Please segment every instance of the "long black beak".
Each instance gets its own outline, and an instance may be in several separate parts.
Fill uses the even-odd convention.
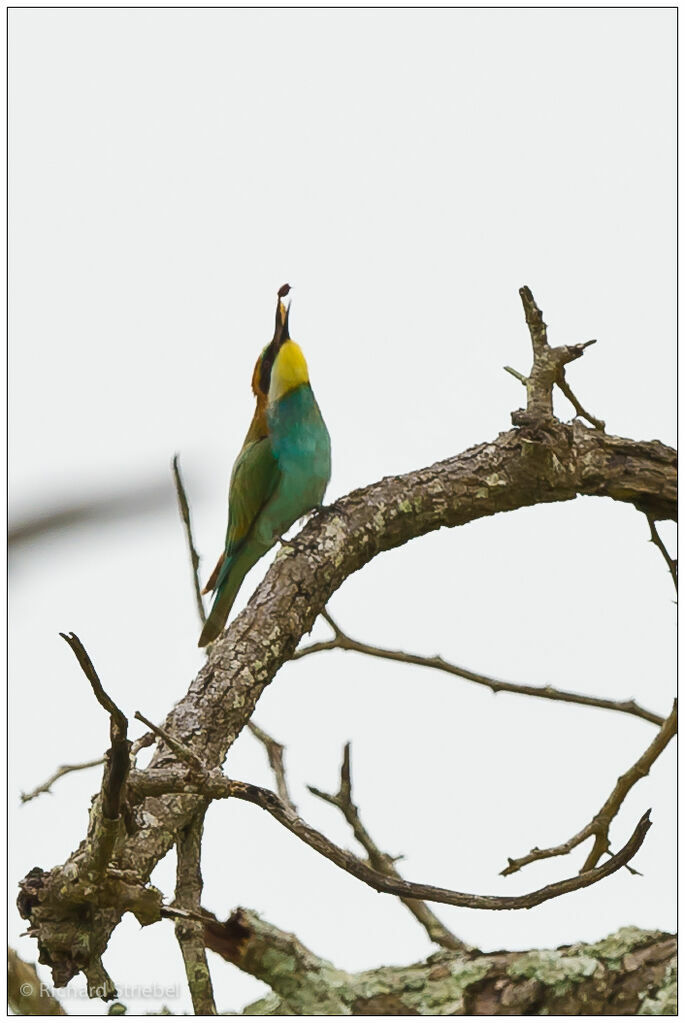
[[[270,381],[271,370],[277,354],[280,348],[289,337],[289,303],[287,307],[282,300],[290,291],[290,286],[286,284],[281,287],[278,292],[277,305],[275,320],[274,336],[263,355],[261,365],[259,383],[260,389],[264,394],[268,394]]]

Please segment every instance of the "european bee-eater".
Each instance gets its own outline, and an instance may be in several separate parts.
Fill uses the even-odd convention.
[[[290,290],[285,286],[279,291],[274,338],[261,354],[255,367],[252,384],[256,399],[256,409],[243,446],[233,467],[229,491],[229,514],[225,550],[205,590],[215,589],[215,599],[198,644],[202,647],[217,638],[224,626],[244,577],[250,569],[300,517],[321,504],[330,476],[330,438],[310,385],[307,365],[301,349],[289,336],[288,310],[280,299]]]

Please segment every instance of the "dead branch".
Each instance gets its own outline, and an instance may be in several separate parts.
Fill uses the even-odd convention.
[[[178,918],[175,923],[175,933],[184,959],[185,969],[195,1016],[217,1015],[204,940],[204,925],[199,920]],[[177,875],[175,899],[175,907],[200,914],[203,882],[200,865],[202,836],[205,810],[201,809],[181,833],[177,842]]]
[[[62,777],[70,773],[77,772],[101,765],[107,761],[102,757],[89,761],[72,765],[61,765],[56,770],[47,780],[30,792],[21,794],[20,799],[22,803],[30,801],[44,793],[51,793],[51,786]],[[133,742],[131,748],[131,759],[133,763],[138,752],[154,743],[154,734],[146,733]]]
[[[147,725],[153,733],[163,740],[178,758],[187,764],[192,770],[202,776],[206,773],[206,769],[201,759],[191,749],[181,742],[180,742],[166,730],[156,725],[146,718],[138,711],[136,711],[134,717],[138,720]]]
[[[296,651],[291,659],[296,660],[314,653],[338,649],[358,652],[377,658],[435,669],[459,677],[490,689],[493,693],[504,692],[515,693],[550,700],[608,709],[636,716],[659,726],[663,724],[664,718],[640,706],[633,700],[617,701],[574,693],[549,686],[536,686],[508,682],[478,673],[446,661],[441,657],[427,657],[384,648],[360,642],[350,638],[334,621],[325,608],[321,614],[334,631],[334,639],[312,643]]]
[[[73,632],[69,634],[59,633],[74,653],[99,703],[110,714],[110,736],[111,746],[105,755],[105,768],[100,794],[99,807],[95,807],[91,818],[92,830],[89,843],[89,861],[85,872],[101,876],[110,861],[120,826],[122,796],[130,765],[131,744],[127,737],[128,721],[124,714],[114,703],[105,691],[89,656],[79,638]]]
[[[290,795],[287,783],[284,760],[285,747],[264,731],[251,719],[246,726],[265,748],[271,769],[274,775],[277,791],[280,798],[293,812],[297,814],[297,808]]]
[[[173,456],[172,465],[180,513],[185,529],[186,538],[190,557],[196,603],[202,626],[206,621],[206,615],[202,599],[199,577],[199,571],[200,559],[195,547],[193,538],[189,505],[180,469],[179,454]]]
[[[677,559],[671,558],[656,528],[654,517],[648,514],[646,516],[649,525],[650,533],[650,542],[654,543],[660,551],[665,561],[677,593],[678,588],[677,569]]]
[[[180,793],[208,798],[237,798],[251,803],[265,810],[289,831],[320,854],[377,891],[398,896],[402,899],[423,900],[474,909],[501,910],[526,909],[596,883],[631,861],[640,847],[651,825],[648,811],[643,815],[626,845],[605,864],[524,895],[514,896],[486,896],[469,894],[426,884],[406,881],[399,876],[390,876],[361,861],[351,853],[339,847],[293,812],[274,792],[245,782],[229,779],[217,772],[198,778],[166,768],[155,771],[131,772],[129,786],[141,796]]]
[[[517,859],[508,858],[508,865],[500,874],[506,876],[514,873],[530,863],[545,859],[568,854],[589,837],[594,836],[594,844],[581,869],[580,873],[593,869],[603,854],[610,852],[609,829],[628,793],[640,779],[648,775],[651,767],[676,733],[677,727],[677,701],[674,701],[672,712],[664,722],[657,736],[633,765],[619,778],[609,797],[591,821],[575,835],[560,845],[543,849],[534,848],[526,855]]]
[[[59,779],[67,774],[84,770],[101,765],[105,763],[105,758],[101,757],[93,760],[77,764],[69,765],[65,764],[58,767],[52,775],[44,782],[28,793],[20,793],[20,802],[25,803],[34,799],[44,793],[51,793],[51,786]]]
[[[593,416],[584,408],[576,397],[566,379],[564,366],[562,366],[559,372],[556,383],[569,402],[573,405],[577,416],[581,416],[597,429],[603,433],[606,425],[604,421]],[[585,347],[594,343],[594,341],[590,341],[586,343]]]
[[[307,786],[310,792],[339,809],[352,829],[356,839],[367,853],[369,864],[376,870],[390,877],[401,878],[401,874],[397,871],[395,859],[379,849],[362,823],[358,808],[353,802],[352,795],[350,757],[350,742],[345,744],[340,773],[340,787],[335,795],[326,793],[312,786]],[[403,903],[425,930],[430,940],[443,947],[454,950],[470,951],[471,947],[459,939],[439,919],[425,902],[418,900],[401,898]]]
[[[548,342],[546,325],[541,312],[529,288],[525,286],[519,289],[533,348],[533,366],[527,377],[508,366],[504,368],[525,385],[527,392],[527,408],[525,412],[520,410],[512,415],[512,421],[519,426],[541,425],[544,421],[553,419],[553,385],[557,384],[576,410],[577,414],[581,415],[594,425],[599,431],[603,432],[605,424],[591,416],[582,408],[565,379],[565,365],[581,357],[586,348],[596,343],[595,339],[579,344],[568,346],[551,347]]]

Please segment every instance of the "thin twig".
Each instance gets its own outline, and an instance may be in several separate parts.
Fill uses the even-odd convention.
[[[519,294],[523,305],[526,322],[528,326],[534,352],[535,355],[539,355],[543,349],[548,347],[547,334],[547,328],[543,318],[542,313],[536,303],[532,293],[528,286],[522,286],[519,290]]]
[[[130,767],[131,742],[127,738],[128,720],[105,691],[93,664],[80,639],[73,632],[68,634],[59,633],[74,653],[100,705],[108,712],[110,720],[110,747],[105,756],[105,765],[100,793],[99,813],[94,814],[91,821],[92,826],[87,843],[87,872],[99,876],[104,872],[111,858],[121,822],[121,807],[124,790]]]
[[[515,369],[509,366],[503,366],[504,370],[521,382],[524,386],[528,384],[528,379],[526,376]]]
[[[604,432],[606,425],[604,421],[598,419],[587,412],[576,397],[566,379],[563,361],[559,367],[558,374],[555,381],[564,395],[574,407],[577,415],[584,418],[600,432]],[[514,377],[527,387],[530,379],[510,366],[503,366],[504,370]],[[596,343],[596,338],[579,345],[574,346],[568,351],[581,353],[586,348]],[[579,356],[574,354],[575,359]],[[568,359],[565,361],[573,361]]]
[[[187,764],[192,770],[201,774],[207,773],[205,766],[197,755],[185,745],[176,739],[161,727],[154,724],[146,718],[137,710],[134,716],[165,742],[178,758]]]
[[[60,633],[61,638],[63,638],[71,648],[88,680],[99,703],[116,722],[120,730],[124,732],[127,730],[128,722],[124,714],[114,703],[105,691],[89,656],[78,636],[72,632],[68,634]]]
[[[44,793],[52,794],[51,786],[62,777],[70,773],[89,769],[104,764],[106,760],[105,756],[91,761],[70,765],[62,765],[43,783],[29,793],[21,793],[20,798],[21,802],[25,803]],[[131,744],[131,756],[133,759],[140,750],[155,743],[155,735],[149,731]]]
[[[607,709],[629,714],[659,726],[663,724],[664,718],[640,706],[633,700],[617,701],[574,693],[547,686],[542,687],[507,682],[477,673],[450,663],[439,657],[426,657],[374,646],[356,641],[344,633],[325,610],[321,614],[335,632],[332,640],[313,643],[293,653],[293,660],[315,653],[337,649],[354,651],[382,659],[433,668],[489,688],[493,692],[509,692],[551,700]]]
[[[62,765],[56,769],[54,773],[43,783],[29,793],[21,793],[20,799],[23,804],[34,799],[44,793],[51,793],[51,786],[60,778],[70,773],[88,769],[101,765],[105,763],[105,758],[103,757],[97,759],[78,764],[68,765]]]
[[[175,932],[182,954],[195,1016],[217,1015],[204,938],[204,924],[196,920],[177,918],[175,925]],[[203,825],[206,806],[194,814],[186,828],[180,832],[177,842],[177,877],[175,897],[175,904],[178,908],[200,915],[203,884],[200,863]]]
[[[573,406],[577,415],[583,417],[593,426],[601,432],[605,432],[606,423],[587,412],[576,397],[566,380],[564,367],[562,366],[556,382],[559,388],[568,400]],[[585,343],[584,347],[595,343],[593,340]]]
[[[173,458],[172,465],[180,513],[184,524],[188,548],[190,556],[196,602],[202,626],[206,621],[206,615],[201,594],[201,587],[199,579],[199,569],[200,559],[195,547],[192,532],[189,504],[187,498],[181,474],[178,453]]]
[[[289,831],[321,855],[377,891],[398,896],[403,899],[417,899],[481,910],[509,910],[530,908],[560,896],[594,884],[618,870],[630,861],[640,848],[651,825],[648,810],[637,824],[631,837],[623,848],[602,865],[527,894],[516,896],[486,896],[469,894],[388,876],[365,863],[351,853],[339,847],[293,812],[273,791],[247,783],[229,779],[219,773],[193,779],[172,770],[157,769],[154,773],[150,772],[133,772],[130,781],[131,788],[141,794],[181,793],[202,795],[208,798],[237,798],[261,807]]]
[[[677,571],[677,559],[671,558],[656,528],[654,517],[649,514],[645,514],[650,528],[651,540],[658,548],[662,554],[665,560],[677,593],[678,588]]]
[[[297,808],[290,795],[287,783],[284,760],[285,747],[271,736],[260,728],[257,724],[250,720],[247,724],[248,728],[264,747],[275,779],[278,794],[282,801],[291,808],[293,812],[297,813]]]
[[[338,808],[352,829],[356,839],[365,850],[368,856],[368,861],[373,868],[391,877],[402,878],[395,866],[396,860],[378,848],[361,821],[359,811],[352,798],[350,755],[350,742],[345,744],[340,773],[340,785],[338,793],[334,795],[326,793],[312,786],[308,786],[309,792]],[[419,900],[402,898],[404,904],[425,930],[431,940],[443,947],[458,951],[470,951],[471,947],[455,936],[439,919],[425,902]]]
[[[651,767],[676,733],[677,727],[677,701],[674,701],[673,709],[652,742],[638,759],[618,780],[610,795],[595,816],[575,835],[561,845],[542,849],[535,847],[528,854],[517,859],[508,858],[508,866],[500,872],[504,876],[512,874],[529,864],[540,860],[568,854],[589,837],[594,836],[594,844],[581,869],[581,874],[595,868],[602,855],[609,852],[609,827],[619,811],[624,799],[637,782],[648,775]]]

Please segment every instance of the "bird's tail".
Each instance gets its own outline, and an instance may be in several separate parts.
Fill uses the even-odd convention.
[[[266,551],[262,548],[257,547],[252,543],[248,543],[235,554],[225,558],[218,577],[214,602],[198,642],[198,647],[203,647],[217,638],[222,631],[246,574]]]

